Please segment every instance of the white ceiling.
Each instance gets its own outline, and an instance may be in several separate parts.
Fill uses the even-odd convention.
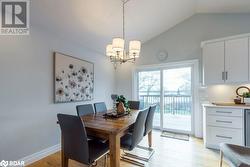
[[[37,25],[50,31],[66,39],[69,39],[86,47],[104,54],[106,44],[111,41],[113,37],[121,36],[122,32],[122,4],[120,0],[31,0],[31,25]],[[250,12],[250,0],[130,0],[126,5],[126,26],[126,39],[138,39],[144,42],[156,36],[174,26],[197,12],[209,13],[228,12]]]
[[[249,13],[250,11],[250,0],[197,0],[196,9],[197,12],[206,13]]]

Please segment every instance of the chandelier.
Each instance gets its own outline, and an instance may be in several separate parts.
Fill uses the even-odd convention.
[[[122,38],[113,38],[112,43],[113,44],[108,44],[106,47],[106,56],[110,57],[110,61],[113,63],[115,68],[119,62],[121,64],[127,62],[135,62],[136,58],[138,58],[140,54],[141,46],[141,42],[137,40],[133,40],[129,42],[129,48],[128,52],[125,47],[125,4],[130,0],[122,0],[123,17],[122,19],[123,27],[122,34]]]

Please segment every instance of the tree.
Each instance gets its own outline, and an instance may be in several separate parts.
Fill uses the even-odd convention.
[[[159,88],[160,82],[160,75],[159,71],[151,71],[149,72],[140,72],[139,75],[139,91],[141,92],[145,92],[147,96],[146,100],[144,101],[148,106],[149,102],[149,97],[148,99],[150,92],[155,91],[160,91],[160,86]]]

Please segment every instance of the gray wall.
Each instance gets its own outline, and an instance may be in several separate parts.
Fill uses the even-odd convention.
[[[0,36],[0,135],[0,160],[17,160],[19,159],[55,145],[59,143],[60,135],[60,131],[59,127],[56,123],[57,119],[56,117],[57,113],[76,114],[75,105],[84,103],[53,104],[53,51],[57,51],[83,59],[94,62],[95,66],[95,82],[94,99],[91,103],[98,101],[105,101],[110,108],[111,104],[110,95],[114,90],[114,70],[112,65],[105,56],[97,54],[67,40],[63,40],[44,30],[31,26],[31,34],[28,36]]]
[[[240,34],[245,33],[250,33],[250,14],[197,14],[184,21],[142,45],[142,49],[141,56],[137,61],[135,65],[123,65],[118,68],[116,75],[117,84],[116,85],[117,93],[126,95],[128,98],[132,98],[132,71],[133,67],[140,65],[158,64],[167,62],[171,62],[194,59],[199,59],[201,62],[201,50],[200,45],[201,41],[217,38]],[[168,58],[165,62],[161,62],[157,60],[156,55],[161,51],[168,51]]]

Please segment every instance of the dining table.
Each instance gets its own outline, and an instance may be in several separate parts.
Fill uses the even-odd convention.
[[[110,167],[120,167],[120,138],[127,133],[128,133],[129,129],[135,122],[138,114],[140,110],[131,110],[130,114],[124,116],[119,118],[108,118],[103,116],[105,112],[100,112],[98,113],[81,116],[81,120],[83,121],[88,135],[94,136],[100,138],[108,140],[109,144],[110,163]],[[113,112],[112,111],[112,110],[108,110],[107,113]]]

